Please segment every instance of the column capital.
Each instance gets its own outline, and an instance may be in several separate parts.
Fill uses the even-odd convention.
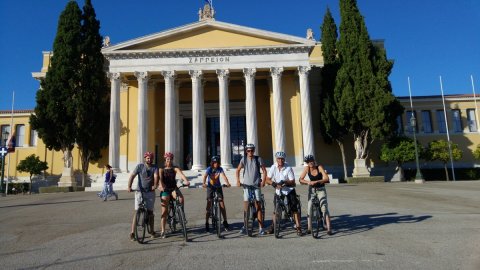
[[[228,79],[230,71],[228,70],[230,69],[218,69],[216,70],[216,74],[217,74],[219,79]]]
[[[298,69],[299,75],[308,75],[311,69],[311,67],[309,66],[299,66]]]
[[[244,75],[247,80],[247,78],[251,79],[255,77],[256,69],[257,68],[244,68],[243,71]]]
[[[118,72],[107,72],[107,77],[111,80],[116,80],[120,79],[120,73]]]
[[[144,72],[135,71],[137,72],[134,72],[135,77],[140,81],[147,80],[149,79],[149,75],[148,72],[144,71]]]
[[[282,67],[272,67],[270,68],[271,76],[274,77],[280,77],[282,74],[284,70],[284,68]]]
[[[189,75],[190,75],[192,79],[197,79],[197,80],[202,78],[203,77],[203,73],[202,70],[189,70]]]
[[[174,79],[176,78],[176,74],[175,71],[161,71],[162,76],[166,79]]]

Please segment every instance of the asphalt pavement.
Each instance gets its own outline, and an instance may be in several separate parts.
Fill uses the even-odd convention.
[[[149,239],[144,245],[129,241],[128,237],[133,211],[133,193],[119,192],[119,200],[100,201],[95,192],[19,195],[0,197],[0,269],[243,269],[480,269],[480,181],[456,182],[429,182],[425,184],[405,183],[376,183],[356,185],[327,185],[329,207],[335,234],[329,236],[323,231],[319,239],[314,239],[309,235],[298,237],[291,224],[287,224],[279,240],[272,235],[259,236],[256,224],[253,238],[237,233],[242,225],[242,189],[234,187],[224,189],[228,218],[233,230],[224,233],[224,239],[219,239],[214,233],[205,233],[205,189],[182,189],[186,199],[185,209],[188,223],[190,241],[185,243],[179,234],[169,235],[164,239]],[[273,205],[273,189],[268,187],[264,189],[266,199],[267,225],[271,222]],[[305,185],[296,188],[302,199],[302,222],[305,230],[307,198]],[[157,198],[155,230],[159,230],[160,203]]]

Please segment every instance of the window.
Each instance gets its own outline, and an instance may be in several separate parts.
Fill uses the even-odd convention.
[[[470,132],[477,132],[477,125],[476,114],[475,109],[467,109],[467,123]]]
[[[30,132],[30,140],[29,145],[32,146],[37,146],[37,131],[33,129],[31,129]]]
[[[436,113],[437,122],[438,126],[439,133],[446,133],[446,124],[444,115],[444,111],[442,110],[437,110]]]
[[[403,134],[404,130],[403,129],[403,122],[402,117],[400,114],[399,117],[398,115],[396,119],[397,127],[397,135],[399,135]]]
[[[426,110],[425,110],[421,112],[422,120],[423,132],[426,133],[432,133],[433,131],[431,119],[431,115],[430,111]]]
[[[413,129],[411,124],[412,112],[412,111],[407,111],[406,113],[407,129],[408,133],[413,133]],[[416,122],[415,127],[417,133],[418,131],[418,121],[417,117],[416,117],[416,113],[417,112],[413,111],[413,115],[415,118],[416,119],[417,119]]]
[[[452,110],[453,128],[454,132],[463,132],[463,130],[461,118],[461,113],[459,109],[455,109],[453,110]]]
[[[1,128],[1,135],[0,139],[1,141],[1,145],[4,146],[10,135],[10,126],[8,125],[2,125]]]
[[[16,130],[15,133],[16,147],[23,147],[25,143],[25,125],[21,124],[19,124],[15,126]]]

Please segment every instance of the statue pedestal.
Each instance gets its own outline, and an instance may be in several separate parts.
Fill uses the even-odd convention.
[[[354,177],[370,177],[370,173],[367,168],[366,165],[366,160],[364,159],[355,159],[354,162],[354,169],[352,175]]]
[[[64,167],[59,183],[58,181],[58,186],[61,187],[75,187],[77,186],[75,176],[74,178],[73,170],[71,167],[69,168]]]

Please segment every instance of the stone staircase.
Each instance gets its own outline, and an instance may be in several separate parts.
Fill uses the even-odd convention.
[[[203,176],[206,170],[187,170],[182,171],[191,183],[190,188],[199,188],[202,186]],[[129,173],[116,173],[117,177],[114,186],[114,190],[127,190],[128,184]],[[103,189],[104,181],[103,175],[91,175],[92,182],[91,187],[87,187],[84,191],[100,191]],[[232,169],[226,169],[225,173],[229,181],[232,186],[236,186],[236,179],[235,174],[236,168]],[[298,179],[304,167],[293,167],[295,178],[298,184]],[[331,184],[338,184],[338,179],[334,179],[330,173],[329,176]],[[180,179],[177,174],[177,179],[180,180]],[[135,178],[134,184],[136,180]]]

